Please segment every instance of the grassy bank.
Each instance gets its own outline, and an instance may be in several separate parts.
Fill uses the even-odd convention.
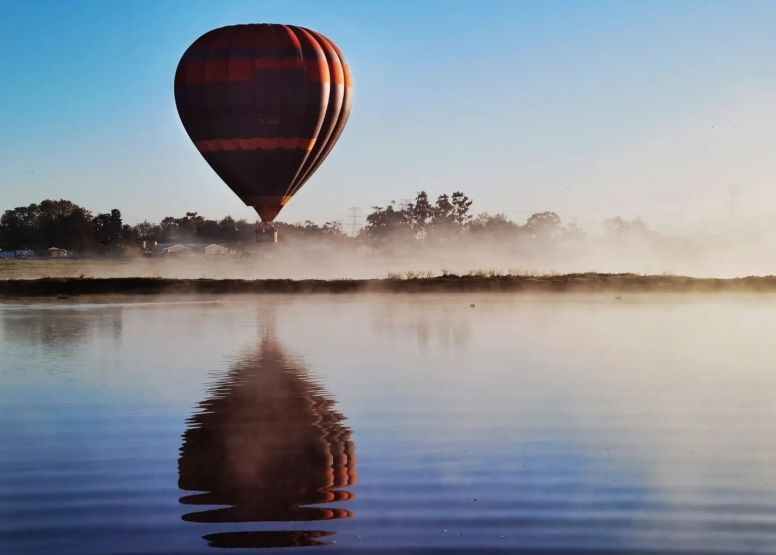
[[[483,274],[472,273],[462,276],[448,274],[436,277],[416,277],[412,275],[394,275],[386,279],[364,280],[281,280],[126,278],[53,278],[0,280],[0,298],[6,300],[49,297],[53,298],[104,295],[173,295],[282,294],[425,293],[488,292],[517,293],[558,293],[565,292],[584,293],[742,293],[746,292],[763,293],[776,292],[776,276],[752,277],[729,279],[712,279],[665,275],[609,274],[592,273],[555,275]]]

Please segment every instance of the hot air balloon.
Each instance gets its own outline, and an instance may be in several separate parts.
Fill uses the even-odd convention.
[[[317,32],[298,26],[274,24],[241,24],[214,29],[199,37],[184,53],[177,67],[174,86],[176,106],[183,126],[196,147],[214,171],[246,205],[254,207],[265,227],[273,228],[272,223],[280,211],[311,177],[328,155],[339,138],[349,118],[353,95],[353,83],[350,70],[340,49],[328,38]]]

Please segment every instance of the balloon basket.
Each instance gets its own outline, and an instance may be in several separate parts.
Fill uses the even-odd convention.
[[[273,232],[269,233],[256,233],[256,243],[277,243],[277,232]]]
[[[256,243],[277,243],[277,230],[272,226],[260,225],[256,227],[255,234],[255,239]]]

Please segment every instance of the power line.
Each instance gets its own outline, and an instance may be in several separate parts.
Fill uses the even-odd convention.
[[[359,222],[361,210],[359,207],[351,207],[347,210],[350,212],[351,236],[356,237],[358,233],[359,227]]]

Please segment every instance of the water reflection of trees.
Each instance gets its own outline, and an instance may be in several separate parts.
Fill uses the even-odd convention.
[[[335,401],[312,379],[299,361],[284,351],[273,332],[265,332],[256,350],[235,365],[223,379],[213,387],[209,397],[199,405],[200,411],[194,414],[184,435],[179,462],[179,488],[194,492],[179,499],[182,504],[192,506],[219,506],[185,514],[182,520],[200,523],[274,523],[273,530],[213,533],[203,537],[214,547],[252,548],[327,545],[322,539],[334,534],[326,530],[277,530],[277,523],[308,522],[347,518],[354,514],[348,509],[323,505],[346,501],[354,497],[354,493],[340,489],[356,483],[356,459],[350,429],[342,423],[346,418],[334,409]]]
[[[459,302],[454,305],[449,305],[433,302],[426,304],[397,302],[393,301],[376,303],[373,324],[375,330],[392,338],[409,334],[414,335],[421,350],[426,351],[435,344],[444,349],[451,348],[459,352],[469,347],[472,317],[478,313],[472,312],[471,307],[466,302]]]
[[[31,308],[3,310],[0,319],[0,327],[5,342],[26,346],[38,347],[51,350],[65,351],[78,346],[92,337],[120,339],[122,333],[123,311],[121,305],[93,308]]]

